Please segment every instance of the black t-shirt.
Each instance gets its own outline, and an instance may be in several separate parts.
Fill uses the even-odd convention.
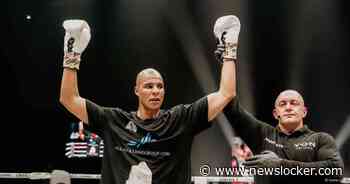
[[[86,103],[89,121],[89,129],[96,132],[102,136],[104,140],[104,153],[102,163],[102,176],[101,183],[106,184],[124,184],[128,178],[131,166],[139,163],[144,160],[152,172],[152,184],[165,184],[169,183],[188,184],[191,182],[191,146],[195,135],[211,125],[208,121],[208,105],[207,98],[204,97],[191,104],[185,105],[178,105],[168,110],[161,110],[159,115],[154,119],[141,120],[137,117],[135,112],[126,112],[118,108],[112,108],[102,107],[92,102],[87,100]]]
[[[334,140],[332,136],[323,132],[315,132],[309,129],[306,125],[302,128],[289,135],[287,135],[280,131],[279,127],[274,127],[257,119],[240,105],[239,101],[236,97],[224,110],[230,123],[238,134],[247,144],[250,147],[254,154],[258,154],[265,150],[270,150],[276,153],[279,157],[283,159],[282,166],[285,168],[317,168],[343,168],[344,166],[339,154]],[[267,183],[272,184],[277,183],[281,183],[285,184],[312,181],[312,183],[334,183],[339,182],[341,176],[320,177],[310,176],[272,176],[270,177],[258,177],[257,183]]]

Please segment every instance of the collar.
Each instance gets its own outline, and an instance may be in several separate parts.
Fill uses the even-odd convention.
[[[141,119],[137,114],[137,111],[132,111],[131,114],[134,120],[136,120],[138,122],[152,122],[159,119],[164,113],[164,111],[165,110],[161,109],[160,110],[157,116],[156,116],[152,118],[145,119]]]
[[[143,120],[153,120],[158,118],[162,112],[162,109],[160,109],[158,113],[153,117],[145,119]],[[142,118],[138,115],[138,111],[132,111],[131,114],[137,119],[142,120]]]
[[[308,127],[308,126],[304,124],[303,127],[295,131],[288,135],[281,131],[280,127],[278,125],[275,127],[279,133],[287,136],[301,135],[311,131]]]

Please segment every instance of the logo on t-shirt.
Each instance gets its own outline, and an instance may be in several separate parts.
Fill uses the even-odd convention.
[[[283,145],[276,142],[277,141],[272,140],[267,137],[266,136],[264,140],[270,144],[274,145],[276,147],[281,148],[285,147]]]
[[[157,139],[155,139],[155,135],[152,136],[152,134],[148,132],[147,134],[140,139],[135,141],[131,140],[128,142],[128,146],[130,147],[141,148],[143,145],[152,143],[153,142],[157,141]]]
[[[297,150],[312,150],[316,147],[316,143],[314,142],[304,142],[295,144],[294,145]]]
[[[125,128],[131,131],[136,133],[137,131],[137,127],[133,121],[129,121],[127,125],[126,124]]]
[[[157,134],[153,133],[147,132],[147,134],[141,138],[135,140],[131,140],[127,141],[127,145],[126,147],[116,146],[114,148],[115,150],[128,153],[133,154],[147,155],[155,157],[162,156],[169,156],[172,154],[168,151],[158,150],[159,149],[159,145],[154,144],[154,143],[159,141],[160,137]]]

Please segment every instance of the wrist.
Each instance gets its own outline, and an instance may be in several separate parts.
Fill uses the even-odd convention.
[[[223,55],[223,59],[226,60],[236,60],[237,58],[237,43],[232,43],[229,42],[225,43],[225,49]]]
[[[66,53],[64,57],[63,66],[65,68],[67,68],[75,70],[79,70],[81,58],[81,54],[77,53],[73,52],[75,53]]]
[[[223,58],[222,61],[222,63],[229,62],[236,62],[236,59],[230,58]]]

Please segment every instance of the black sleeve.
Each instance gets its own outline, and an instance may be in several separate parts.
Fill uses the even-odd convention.
[[[302,162],[290,160],[283,160],[282,166],[286,167],[313,168],[319,169],[322,168],[340,168],[341,172],[336,173],[335,172],[333,177],[340,178],[341,178],[344,170],[344,164],[337,149],[335,142],[332,136],[326,133],[318,133],[318,141],[316,159],[314,162]]]
[[[181,105],[176,106],[174,109],[180,120],[182,124],[185,128],[190,134],[195,135],[206,129],[210,127],[212,123],[208,122],[208,102],[207,97],[204,97],[200,99],[191,104]]]
[[[261,150],[262,143],[265,130],[266,131],[268,131],[268,129],[273,129],[273,127],[272,126],[257,119],[250,113],[243,108],[240,104],[238,98],[236,97],[225,107],[224,112],[227,118],[234,130],[247,144],[252,150],[255,153],[259,153]]]
[[[89,100],[86,100],[86,105],[88,117],[88,129],[94,132],[99,132],[103,130],[105,126],[106,120],[107,122],[105,114],[104,107],[100,106]]]
[[[122,114],[122,110],[118,108],[103,107],[89,100],[86,100],[86,105],[88,116],[88,129],[98,134],[102,133],[104,129],[112,124],[119,124],[121,121]]]

